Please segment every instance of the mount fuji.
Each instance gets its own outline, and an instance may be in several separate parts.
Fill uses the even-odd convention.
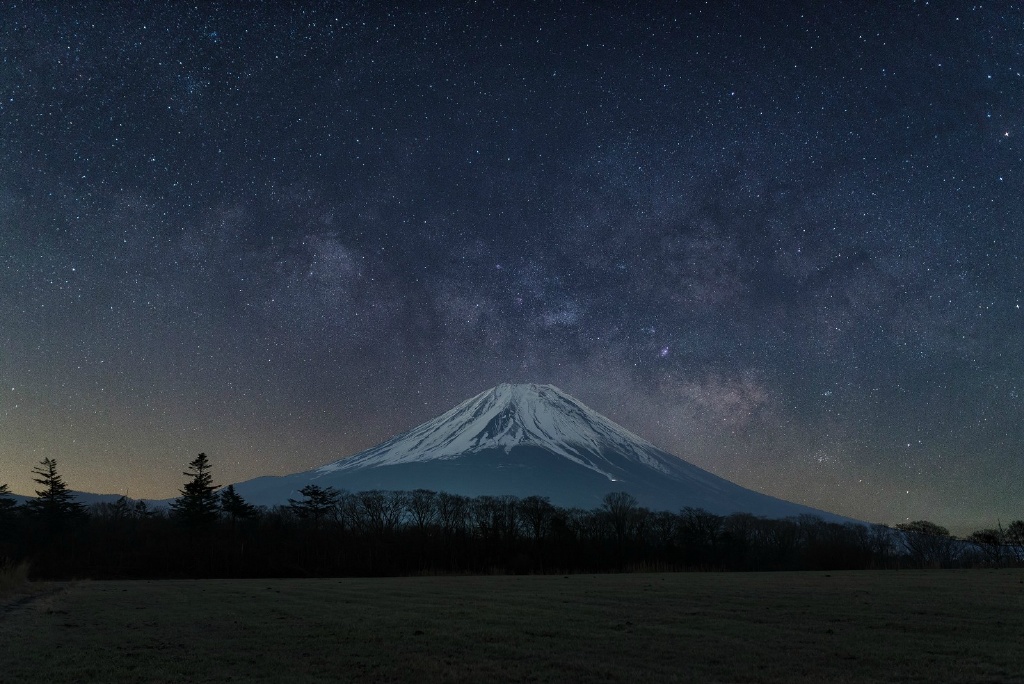
[[[312,470],[279,477],[263,477],[236,484],[234,489],[251,503],[270,506],[284,504],[308,484],[354,491],[427,489],[471,496],[487,495],[548,496],[554,505],[591,509],[599,507],[607,493],[626,491],[649,509],[678,511],[684,507],[702,508],[717,514],[744,512],[776,519],[809,513],[834,522],[849,519],[749,490],[712,474],[662,450],[596,412],[553,385],[502,384],[470,398],[444,414],[372,448]]]

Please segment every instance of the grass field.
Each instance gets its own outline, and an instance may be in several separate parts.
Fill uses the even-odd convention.
[[[5,596],[19,590],[27,581],[29,569],[29,564],[26,562],[15,564],[5,561],[0,563],[0,603],[2,603]]]
[[[0,615],[0,682],[369,682],[1024,682],[1024,571],[990,571],[728,574],[635,574],[631,575],[209,581],[98,582],[33,587],[33,599],[8,597]]]

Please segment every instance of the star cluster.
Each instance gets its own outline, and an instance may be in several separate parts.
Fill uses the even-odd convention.
[[[56,457],[72,487],[158,498],[173,496],[190,455],[208,452],[223,483],[310,468],[370,446],[502,381],[551,382],[667,450],[747,487],[869,521],[929,518],[960,531],[1024,516],[1024,359],[1024,153],[1024,13],[1010,5],[911,2],[882,6],[743,3],[620,4],[564,3],[512,7],[487,2],[386,8],[377,3],[4,4],[0,14],[0,481],[28,493],[32,465]]]

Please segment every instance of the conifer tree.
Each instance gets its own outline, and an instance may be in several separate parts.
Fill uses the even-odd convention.
[[[148,506],[144,500],[134,500],[125,495],[123,495],[112,504],[99,504],[105,507],[105,514],[115,521],[126,521],[150,518],[155,515],[155,511],[150,510]]]
[[[111,517],[115,520],[120,521],[131,517],[130,510],[131,504],[126,495],[122,495],[111,507]]]
[[[26,508],[29,514],[44,520],[49,527],[54,528],[61,526],[73,518],[83,516],[85,512],[85,506],[75,500],[70,490],[57,471],[57,461],[46,457],[32,472],[36,476],[33,480],[43,488],[35,491],[37,497],[26,502]]]
[[[0,485],[0,524],[5,524],[14,518],[17,502],[10,494],[9,486],[5,483]]]
[[[299,518],[312,520],[314,529],[319,528],[320,521],[329,515],[336,513],[340,495],[338,490],[330,486],[322,488],[317,485],[311,484],[300,489],[299,493],[305,498],[301,500],[289,499],[289,507]]]
[[[180,491],[181,496],[171,503],[172,515],[188,526],[200,527],[209,525],[217,519],[219,504],[219,498],[216,492],[217,486],[212,483],[209,460],[205,453],[201,453],[190,462],[188,471],[183,472],[189,479]]]
[[[257,511],[256,507],[245,501],[243,497],[236,492],[233,485],[229,485],[224,489],[220,491],[220,505],[221,509],[230,519],[233,525],[237,519],[245,519],[255,516]]]
[[[146,502],[142,500],[136,500],[132,509],[132,514],[135,518],[140,519],[152,518],[156,516],[156,511],[149,508]]]
[[[11,497],[11,493],[8,484],[4,483],[0,485],[0,509],[2,509],[16,505],[15,500]]]

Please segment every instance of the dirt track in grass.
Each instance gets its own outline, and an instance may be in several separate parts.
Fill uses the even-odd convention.
[[[1024,682],[1024,571],[991,571],[727,574],[654,574],[579,576],[113,582],[81,582],[0,614],[0,682],[438,682]]]

